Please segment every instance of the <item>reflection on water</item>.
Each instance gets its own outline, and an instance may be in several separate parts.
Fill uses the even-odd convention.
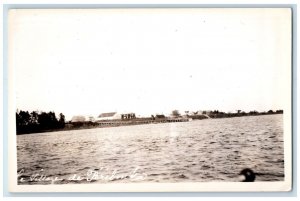
[[[94,182],[137,182],[142,180],[130,179],[132,174],[139,174],[144,182],[195,182],[218,181],[234,181],[240,171],[247,166],[257,172],[257,181],[284,181],[283,131],[283,115],[267,115],[265,116],[258,116],[202,120],[189,122],[142,125],[57,132],[17,136],[17,156],[18,172],[23,171],[22,176],[25,181],[18,184],[41,184],[40,181],[30,182],[30,176],[37,174],[61,178],[65,180],[55,183],[86,183],[86,179],[75,182],[67,179],[75,175],[83,177],[93,172],[102,174],[101,178]],[[105,180],[104,175],[116,175],[111,179]],[[118,178],[117,174],[125,176]],[[47,184],[52,182],[42,182]]]

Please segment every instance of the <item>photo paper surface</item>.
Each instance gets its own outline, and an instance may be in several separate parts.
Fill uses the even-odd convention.
[[[9,11],[8,35],[9,107],[9,186],[11,192],[174,192],[257,191],[289,191],[291,187],[291,72],[292,38],[291,9],[287,8],[151,8],[145,9],[13,9]]]

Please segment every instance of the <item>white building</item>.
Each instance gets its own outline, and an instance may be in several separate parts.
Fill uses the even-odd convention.
[[[71,120],[72,123],[79,122],[95,122],[95,118],[92,116],[77,115],[75,116],[73,116]]]
[[[81,122],[85,122],[86,120],[87,119],[83,116],[79,115],[77,116],[73,116],[71,120],[72,123]]]
[[[121,115],[116,112],[111,112],[107,113],[103,113],[99,115],[96,119],[96,121],[110,120],[114,120],[121,119]]]

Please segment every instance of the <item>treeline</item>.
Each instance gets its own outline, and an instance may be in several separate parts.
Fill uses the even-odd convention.
[[[216,110],[208,112],[203,112],[203,114],[207,114],[210,118],[222,118],[233,117],[250,116],[261,115],[278,114],[283,114],[283,110],[275,110],[277,111],[270,110],[266,112],[259,112],[254,110],[249,112],[245,112],[241,110],[237,110],[236,113],[227,113]]]
[[[61,113],[60,112],[58,119],[56,116],[55,112],[41,112],[33,111],[30,113],[27,111],[23,111],[21,110],[16,112],[16,128],[17,134],[35,133],[48,131],[51,130],[61,129],[65,127],[65,116]]]
[[[216,118],[228,118],[232,117],[251,116],[260,115],[279,114],[283,114],[283,110],[277,110],[275,111],[271,110],[263,112],[259,112],[254,110],[249,112],[245,112],[241,110],[236,110],[236,112],[230,112],[228,113],[217,110],[209,111],[199,111],[193,112],[189,111],[185,111],[185,114],[179,114],[181,113],[177,110],[173,110],[171,113],[171,116],[174,117],[186,117],[194,119]]]

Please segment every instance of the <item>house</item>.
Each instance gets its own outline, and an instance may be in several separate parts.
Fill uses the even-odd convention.
[[[135,113],[125,113],[121,114],[121,119],[124,120],[131,119],[135,119],[136,118]]]
[[[95,118],[92,116],[87,116],[79,115],[75,115],[77,116],[73,116],[70,122],[72,123],[79,122],[95,122]]]
[[[165,119],[166,118],[165,115],[161,114],[157,114],[155,117],[155,119]]]
[[[110,112],[108,113],[103,113],[98,116],[96,120],[96,121],[100,121],[115,120],[125,120],[134,119],[136,118],[135,113],[120,113],[114,112]]]
[[[71,123],[85,122],[86,120],[87,119],[83,116],[79,115],[77,116],[73,116],[71,120]]]
[[[87,121],[91,122],[95,122],[95,118],[92,116],[88,116],[87,119]]]

